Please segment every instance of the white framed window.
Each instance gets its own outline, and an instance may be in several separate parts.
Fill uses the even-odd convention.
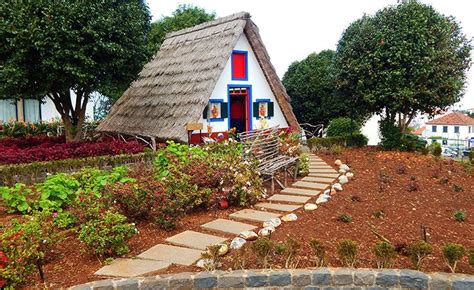
[[[17,104],[15,100],[5,99],[7,100],[0,100],[0,123],[12,121],[17,121],[18,119],[17,108]]]
[[[41,104],[39,100],[35,99],[23,99],[23,101],[24,121],[27,122],[36,123],[41,121]]]

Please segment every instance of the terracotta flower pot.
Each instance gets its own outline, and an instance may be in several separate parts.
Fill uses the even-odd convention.
[[[227,199],[221,199],[219,202],[219,208],[225,210],[223,209],[227,209],[229,207],[229,203]]]

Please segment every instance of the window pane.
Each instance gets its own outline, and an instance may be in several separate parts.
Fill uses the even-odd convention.
[[[448,126],[443,126],[443,132],[446,133],[448,132]]]
[[[39,100],[33,99],[24,99],[24,117],[26,122],[29,122],[36,123],[40,121],[40,107]]]
[[[454,128],[454,132],[457,133],[459,133],[459,126],[455,126]]]
[[[0,123],[4,122],[8,122],[13,120],[16,121],[17,119],[17,108],[13,100],[0,100]]]
[[[432,126],[432,132],[436,132],[437,130],[437,126]]]

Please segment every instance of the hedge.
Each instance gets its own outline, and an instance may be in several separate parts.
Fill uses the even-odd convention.
[[[310,149],[327,148],[328,149],[334,145],[337,145],[345,147],[349,144],[353,147],[359,147],[366,146],[368,142],[368,138],[362,134],[354,134],[356,135],[346,137],[340,136],[335,137],[315,138],[311,138],[307,140],[307,144]]]
[[[52,174],[60,172],[72,172],[77,171],[85,167],[96,167],[101,169],[140,162],[151,163],[154,159],[157,153],[150,151],[131,155],[99,156],[76,159],[69,159],[50,161],[28,163],[26,164],[17,164],[0,166],[0,186],[11,186],[18,182],[21,182],[27,184],[31,184],[42,181],[48,174]]]

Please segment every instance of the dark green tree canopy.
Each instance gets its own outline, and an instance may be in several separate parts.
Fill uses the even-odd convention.
[[[430,6],[412,0],[382,9],[373,16],[365,16],[351,24],[343,34],[338,44],[335,62],[336,83],[339,90],[359,103],[364,103],[371,112],[385,114],[385,118],[397,123],[403,133],[413,118],[419,113],[433,115],[460,100],[466,81],[466,73],[471,64],[470,53],[472,48],[470,42],[462,32],[459,24],[451,17],[447,17],[439,13]]]
[[[2,44],[0,48],[0,98],[36,97],[40,99],[46,96],[52,100],[61,116],[66,128],[66,136],[68,140],[77,140],[80,136],[87,103],[91,93],[106,90],[134,79],[148,55],[147,46],[147,39],[150,28],[150,17],[148,9],[143,0],[107,0],[101,1],[89,0],[75,1],[65,0],[25,1],[5,0],[0,3],[0,39]],[[71,89],[77,95],[76,102],[72,104],[70,94]]]
[[[368,115],[349,103],[350,100],[344,97],[335,90],[333,60],[334,62],[335,52],[331,50],[325,50],[318,53],[313,53],[301,61],[297,61],[291,64],[284,76],[282,81],[290,97],[294,112],[300,123],[321,124],[327,125],[331,119],[343,116],[350,116],[352,111],[353,117],[361,121],[365,119]]]
[[[148,50],[153,54],[156,53],[163,42],[167,33],[169,33],[190,27],[206,22],[210,21],[215,19],[216,15],[214,12],[208,13],[205,9],[191,5],[180,4],[172,14],[172,16],[163,17],[157,21],[152,23],[149,38]]]

